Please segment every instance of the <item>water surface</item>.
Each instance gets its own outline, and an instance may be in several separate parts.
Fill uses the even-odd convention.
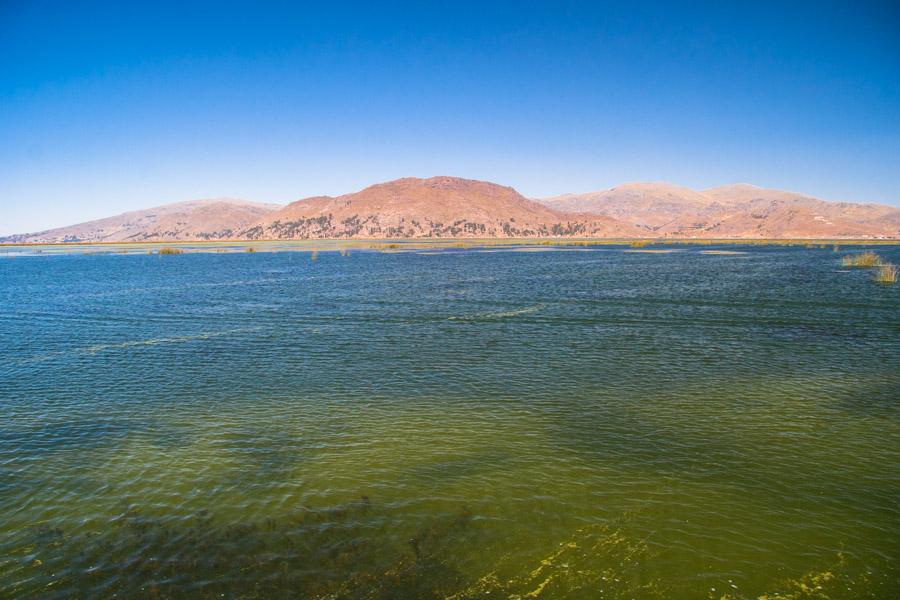
[[[0,261],[0,593],[7,597],[459,598],[501,597],[746,598],[820,587],[830,598],[897,597],[900,550],[900,286],[877,286],[867,271],[845,271],[831,248],[666,246],[670,254],[603,248],[445,249],[402,252],[291,252],[85,255],[71,252],[5,254]],[[877,249],[894,264],[900,262],[900,247]]]

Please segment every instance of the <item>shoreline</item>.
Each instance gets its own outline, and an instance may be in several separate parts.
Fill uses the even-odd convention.
[[[866,245],[881,246],[900,245],[900,238],[651,238],[620,238],[556,237],[500,238],[449,237],[445,238],[325,238],[303,239],[272,239],[250,240],[244,239],[210,240],[125,241],[29,242],[14,243],[8,242],[0,243],[0,248],[71,247],[75,248],[94,247],[127,247],[144,248],[193,246],[200,247],[233,246],[237,245],[248,247],[277,244],[313,247],[318,244],[336,248],[361,249],[382,249],[386,246],[434,247],[521,246],[550,245],[571,246],[608,245],[771,245],[776,246],[839,245]]]

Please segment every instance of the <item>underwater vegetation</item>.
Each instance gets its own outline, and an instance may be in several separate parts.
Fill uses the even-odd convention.
[[[846,557],[839,552],[836,562],[823,570],[809,572],[796,579],[786,579],[776,589],[757,596],[749,596],[733,593],[717,594],[710,591],[709,600],[832,600],[838,598],[874,599],[884,597],[872,582],[869,571],[855,572],[849,569]]]
[[[465,505],[453,514],[433,518],[409,539],[389,541],[391,536],[374,538],[362,529],[367,513],[377,509],[366,495],[346,504],[322,509],[305,508],[286,518],[222,525],[204,509],[181,524],[165,523],[129,506],[103,532],[66,534],[58,528],[34,527],[16,557],[32,584],[66,587],[88,596],[147,598],[218,597],[264,598],[289,597],[339,600],[413,598],[465,600],[487,596],[506,598],[596,597],[597,591],[605,598],[663,598],[656,583],[647,581],[641,566],[649,556],[646,542],[630,540],[618,529],[600,525],[584,527],[523,572],[508,572],[502,560],[488,573],[474,580],[456,566],[473,536],[473,515]],[[21,585],[11,590],[15,594],[30,591]]]
[[[473,515],[464,507],[452,515],[435,519],[406,541],[365,534],[364,524],[373,504],[366,495],[341,505],[317,509],[304,507],[288,517],[240,523],[219,524],[206,509],[181,522],[164,521],[145,515],[134,507],[128,507],[102,531],[69,533],[45,526],[31,528],[6,567],[17,562],[19,582],[8,590],[14,596],[26,594],[48,586],[80,592],[77,596],[143,598],[285,598],[440,598],[464,585],[466,579],[452,564],[453,554],[448,545],[463,539]]]
[[[652,556],[645,541],[629,539],[619,528],[596,524],[579,529],[570,539],[560,543],[554,551],[526,570],[503,578],[496,570],[492,571],[461,591],[448,596],[446,600],[472,600],[480,598],[495,597],[517,600],[528,598],[600,598],[621,599],[630,598],[661,599],[667,597],[659,583],[645,574],[643,566]]]
[[[6,590],[14,597],[49,587],[78,591],[78,597],[169,598],[303,598],[326,600],[442,599],[446,600],[591,598],[660,600],[678,595],[648,570],[656,555],[647,540],[631,537],[624,528],[625,521],[583,526],[530,562],[515,562],[503,555],[476,575],[464,571],[459,564],[480,534],[477,520],[465,504],[455,512],[431,518],[413,536],[373,536],[365,523],[382,522],[386,515],[366,495],[344,504],[316,509],[304,506],[293,515],[239,523],[218,523],[206,509],[185,520],[164,522],[130,506],[108,523],[105,531],[67,533],[46,525],[31,528],[5,566],[18,563],[18,583]],[[774,591],[748,596],[733,590],[723,594],[711,588],[710,600],[821,600],[880,597],[868,571],[852,570],[842,553],[835,564],[777,584]]]

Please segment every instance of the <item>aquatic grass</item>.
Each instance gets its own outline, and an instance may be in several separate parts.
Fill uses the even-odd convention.
[[[824,569],[807,572],[799,577],[782,581],[777,588],[760,595],[748,595],[732,591],[721,594],[710,592],[709,600],[828,600],[840,598],[878,598],[884,590],[871,579],[871,573],[864,569],[852,568],[843,553],[838,553],[836,562]],[[852,591],[851,596],[846,594]]]
[[[252,247],[246,247],[245,252],[249,253],[253,253],[257,252],[256,248]]]
[[[503,598],[555,598],[580,597],[589,590],[603,591],[603,597],[616,598],[668,598],[659,581],[653,579],[647,580],[640,566],[654,556],[645,540],[633,540],[620,529],[594,524],[580,529],[569,539],[558,544],[554,551],[527,569],[518,570],[509,578],[501,577],[497,568],[457,593],[447,596],[445,600],[471,600],[493,596]]]
[[[884,264],[884,265],[879,266],[874,275],[874,282],[888,285],[896,283],[898,278],[898,266]]]
[[[350,249],[347,247],[342,247],[340,250],[340,254],[343,258],[350,255]]]
[[[170,247],[162,247],[158,252],[158,254],[163,255],[174,255],[183,254],[184,250],[180,248]]]
[[[845,255],[842,259],[842,264],[844,267],[863,268],[870,268],[882,265],[881,258],[875,253],[871,251],[867,251],[859,254]]]
[[[635,240],[630,243],[630,247],[633,248],[643,248],[649,244],[651,242],[648,240]]]

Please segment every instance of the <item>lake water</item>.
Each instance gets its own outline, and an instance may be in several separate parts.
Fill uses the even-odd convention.
[[[708,254],[718,247],[670,246],[672,253],[645,253],[607,246],[551,251],[452,249],[399,252],[285,252],[89,255],[64,250],[56,255],[0,255],[0,597],[482,598],[753,598],[766,594],[797,598],[897,598],[900,591],[900,286],[876,285],[867,270],[842,270],[838,251],[797,247],[729,246],[739,254]],[[876,249],[883,257],[900,264],[900,246]]]

